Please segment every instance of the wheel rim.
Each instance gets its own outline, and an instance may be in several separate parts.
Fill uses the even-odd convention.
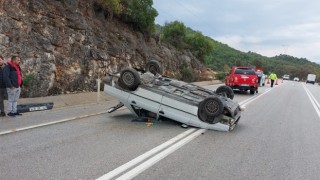
[[[127,85],[132,85],[134,82],[134,75],[133,74],[129,72],[125,72],[123,75],[123,79],[122,77],[124,83]]]
[[[219,106],[217,102],[215,101],[210,101],[206,103],[205,107],[207,111],[211,114],[213,114],[217,112],[218,112],[219,108]]]
[[[158,72],[158,68],[156,66],[152,65],[149,66],[149,71],[153,74],[157,74]]]

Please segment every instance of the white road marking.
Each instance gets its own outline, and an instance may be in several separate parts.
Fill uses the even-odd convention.
[[[143,161],[150,157],[150,156],[154,155],[159,152],[178,141],[190,134],[194,132],[197,129],[193,128],[192,128],[180,134],[175,137],[156,147],[147,152],[128,162],[113,170],[97,179],[98,180],[107,180],[113,178],[123,172]]]
[[[305,85],[306,84],[302,84],[302,85],[308,96],[313,106],[317,113],[319,118],[320,118],[320,105],[317,101],[316,99]]]
[[[146,161],[133,169],[116,179],[119,180],[126,180],[131,179],[135,177],[142,172],[147,169],[174,152],[183,146],[188,143],[202,134],[207,130],[204,129],[200,129],[188,136],[182,140],[173,145],[160,153]]]
[[[27,130],[41,127],[56,124],[70,121],[75,120],[86,118],[93,116],[102,115],[100,114],[105,114],[108,112],[106,111],[101,111],[103,112],[94,113],[86,115],[73,117],[60,120],[47,123],[40,124],[36,125],[30,126],[19,128],[9,130],[0,132],[0,136],[3,135],[9,134],[21,131],[23,131]]]
[[[271,91],[271,88],[270,88],[266,90],[262,93],[256,96],[254,96],[239,103],[239,105],[244,107],[254,101],[266,94]]]

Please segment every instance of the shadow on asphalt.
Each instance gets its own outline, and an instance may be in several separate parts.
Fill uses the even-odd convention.
[[[115,122],[133,124],[142,124],[144,125],[148,123],[148,120],[151,126],[155,125],[174,126],[185,129],[193,128],[197,128],[199,127],[188,126],[185,128],[182,127],[182,123],[172,120],[168,118],[162,117],[158,120],[151,118],[146,117],[144,118],[139,118],[135,116],[135,115],[128,111],[126,112],[119,112],[121,111],[117,112],[113,115],[111,116],[114,121]],[[207,130],[210,132],[221,133],[223,134],[228,133],[236,133],[243,130],[247,128],[247,127],[241,124],[241,120],[240,118],[239,124],[230,132],[224,132],[211,130]],[[238,91],[242,94],[247,95],[247,94],[251,95],[248,93]]]
[[[171,125],[180,126],[181,124],[182,123],[166,118],[162,118],[158,120],[154,119],[155,118],[139,118],[135,116],[131,113],[129,112],[125,112],[127,113],[117,114],[112,116],[112,118],[116,121],[120,122],[135,123],[142,123],[144,124],[148,122],[148,119],[151,123],[156,124],[168,125],[173,126]]]

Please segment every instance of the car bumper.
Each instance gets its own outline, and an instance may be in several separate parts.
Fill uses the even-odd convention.
[[[249,90],[253,88],[258,88],[258,86],[256,85],[249,84],[247,85],[237,85],[231,86],[232,89],[247,90]]]

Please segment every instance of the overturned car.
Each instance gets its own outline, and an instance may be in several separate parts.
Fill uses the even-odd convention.
[[[109,114],[123,106],[125,106],[138,117],[144,117],[152,115],[157,119],[168,118],[186,125],[207,129],[223,131],[231,131],[237,124],[241,116],[241,112],[239,104],[232,100],[234,95],[232,89],[227,86],[221,86],[215,91],[210,90],[184,82],[168,78],[161,76],[162,69],[161,65],[158,61],[152,60],[146,64],[145,70],[139,70],[131,68],[125,68],[120,73],[112,74],[108,74],[104,79],[104,92],[118,99],[120,103],[108,110]]]

